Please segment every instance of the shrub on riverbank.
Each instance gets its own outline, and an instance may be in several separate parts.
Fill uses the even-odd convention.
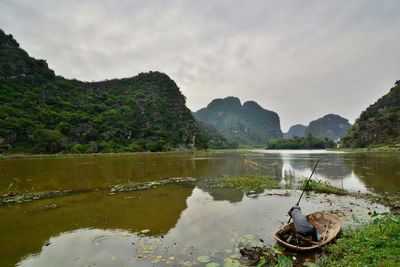
[[[310,134],[305,137],[283,138],[279,138],[268,140],[266,144],[266,149],[323,149],[327,148],[336,147],[333,141],[327,138],[318,138],[314,137]]]
[[[396,266],[400,261],[400,241],[399,237],[400,233],[400,216],[396,216],[388,214],[384,214],[382,215],[378,215],[371,225],[360,228],[354,231],[345,231],[342,238],[337,239],[335,243],[324,248],[326,255],[321,258],[321,266]]]
[[[273,178],[269,176],[251,175],[249,174],[241,176],[225,177],[218,183],[223,186],[234,188],[245,191],[256,191],[266,189],[275,189],[280,188],[279,183]]]

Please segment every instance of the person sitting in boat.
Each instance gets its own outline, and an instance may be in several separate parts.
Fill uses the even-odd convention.
[[[312,236],[313,241],[317,242],[320,241],[320,237],[317,233],[316,229],[313,225],[308,222],[306,216],[302,213],[301,208],[297,205],[293,207],[288,211],[289,216],[293,219],[294,223],[295,230],[300,234],[305,237]]]

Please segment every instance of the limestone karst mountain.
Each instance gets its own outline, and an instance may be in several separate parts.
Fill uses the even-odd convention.
[[[207,107],[201,109],[194,113],[194,116],[200,121],[202,121],[212,125],[219,131],[229,139],[241,144],[264,144],[267,140],[275,138],[282,137],[282,134],[280,126],[280,120],[278,114],[272,111],[267,110],[263,108],[254,101],[247,101],[242,105],[238,97],[227,97],[223,99],[216,99],[209,103]]]
[[[307,127],[301,124],[297,124],[292,126],[291,126],[288,131],[288,132],[283,134],[283,137],[286,138],[292,138],[296,136],[299,137],[303,137],[305,135],[305,131]]]
[[[366,147],[372,145],[383,145],[400,144],[400,81],[396,81],[395,85],[389,92],[367,108],[360,116],[348,132],[344,140],[344,146],[349,147]]]
[[[14,38],[0,30],[0,153],[9,152],[53,153],[60,152],[72,152],[77,153],[98,152],[139,151],[147,150],[158,151],[196,146],[196,137],[200,131],[197,122],[185,104],[185,99],[175,82],[165,74],[158,72],[142,73],[133,77],[96,82],[84,82],[66,79],[55,75],[44,60],[38,60],[31,57],[22,49]]]
[[[305,135],[311,134],[315,137],[329,138],[333,140],[344,137],[346,133],[351,126],[348,120],[338,115],[333,114],[329,114],[311,122],[307,127],[305,131]]]

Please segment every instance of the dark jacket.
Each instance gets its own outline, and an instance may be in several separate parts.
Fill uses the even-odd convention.
[[[310,232],[313,231],[314,226],[307,221],[306,217],[302,212],[300,207],[296,206],[290,209],[288,213],[291,218],[293,219],[295,228],[297,232],[305,234]]]

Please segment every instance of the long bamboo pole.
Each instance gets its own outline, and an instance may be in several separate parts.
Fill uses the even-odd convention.
[[[296,206],[298,206],[306,189],[314,173],[319,162],[319,160],[317,160],[317,161],[310,176],[307,180],[303,190],[299,198],[297,204],[296,202]],[[290,217],[287,223],[289,223],[291,221],[291,217]]]

